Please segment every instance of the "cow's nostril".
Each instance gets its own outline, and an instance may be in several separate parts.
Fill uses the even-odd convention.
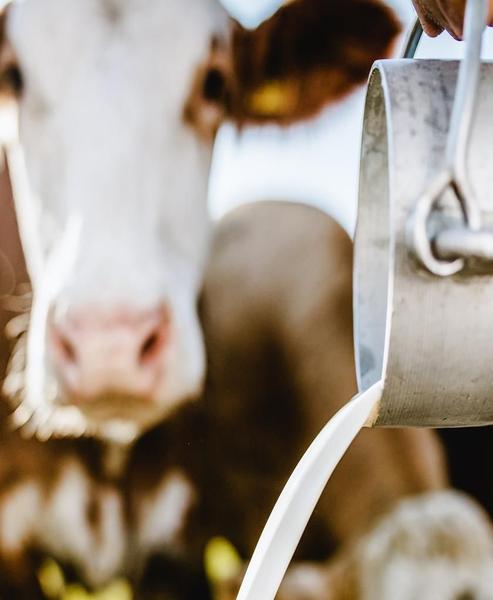
[[[158,354],[159,350],[162,345],[162,336],[157,332],[153,332],[148,336],[144,342],[141,347],[140,354],[140,362],[143,363],[147,362],[151,360]]]
[[[75,363],[77,359],[76,351],[74,345],[64,335],[59,332],[55,332],[53,337],[55,346],[59,354],[61,359],[66,363]]]
[[[76,362],[76,353],[74,347],[67,339],[62,337],[60,341],[60,347],[63,355],[65,359],[69,362]]]
[[[472,591],[468,590],[466,590],[462,592],[457,596],[456,600],[474,600],[475,596]]]
[[[167,341],[169,333],[169,325],[170,321],[168,311],[160,309],[158,312],[150,313],[151,319],[151,327],[147,331],[146,336],[143,342],[140,346],[139,357],[139,361],[140,365],[144,365],[155,362],[162,352]]]

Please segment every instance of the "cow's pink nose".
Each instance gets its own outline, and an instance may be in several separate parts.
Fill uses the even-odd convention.
[[[62,384],[73,398],[84,402],[107,392],[116,392],[140,396],[151,396],[164,368],[164,355],[169,344],[170,328],[169,312],[164,308],[143,311],[119,310],[100,312],[96,310],[79,311],[70,313],[62,320],[51,319],[49,325],[49,342],[53,363]]]

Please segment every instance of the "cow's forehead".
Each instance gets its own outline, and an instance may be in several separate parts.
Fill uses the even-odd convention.
[[[9,11],[8,34],[29,84],[30,76],[34,82],[43,78],[44,87],[62,85],[75,74],[94,69],[114,68],[115,63],[128,62],[137,75],[147,73],[155,77],[157,73],[148,68],[149,63],[160,67],[159,72],[167,78],[166,70],[172,69],[174,76],[201,59],[213,34],[225,28],[226,20],[224,11],[215,0],[19,0],[12,3]]]

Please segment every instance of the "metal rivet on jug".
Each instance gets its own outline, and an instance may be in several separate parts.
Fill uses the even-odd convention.
[[[459,426],[482,425],[493,422],[493,122],[493,64],[481,64],[481,36],[486,18],[487,3],[482,0],[468,3],[465,36],[467,43],[464,61],[394,60],[376,62],[370,77],[365,113],[361,163],[359,211],[355,247],[355,333],[359,390],[364,390],[383,379],[383,394],[371,424],[387,426]],[[417,38],[416,30],[408,47],[413,54]]]

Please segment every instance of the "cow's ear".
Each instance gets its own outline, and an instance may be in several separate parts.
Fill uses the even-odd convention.
[[[230,97],[229,116],[241,124],[251,122],[280,122],[285,124],[314,115],[325,105],[340,98],[365,81],[373,62],[388,55],[401,28],[392,11],[378,0],[292,0],[284,5],[276,14],[254,30],[247,30],[237,25],[233,34],[232,55],[233,86]]]
[[[7,22],[9,10],[8,5],[0,11],[0,100],[15,97],[19,95],[22,89],[22,78],[13,49],[7,37]]]

